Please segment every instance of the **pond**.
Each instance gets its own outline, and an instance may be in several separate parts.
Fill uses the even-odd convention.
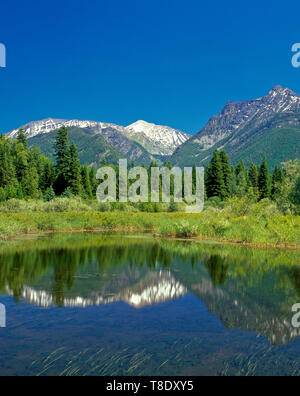
[[[155,239],[147,235],[87,234],[61,234],[26,238],[0,243],[0,302],[6,308],[6,327],[0,328],[0,375],[98,375],[123,375],[128,376],[151,375],[300,375],[300,329],[292,325],[292,307],[300,301],[300,251],[266,250],[206,242]]]

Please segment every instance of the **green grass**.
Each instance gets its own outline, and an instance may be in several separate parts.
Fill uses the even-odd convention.
[[[89,204],[77,199],[57,199],[49,203],[37,201],[10,201],[0,205],[0,237],[4,238],[18,234],[35,233],[50,231],[58,232],[65,231],[90,230],[94,229],[145,232],[150,232],[162,237],[182,237],[186,238],[197,237],[217,239],[221,241],[229,241],[256,245],[291,246],[300,247],[300,217],[292,215],[283,215],[277,210],[275,205],[266,200],[256,204],[241,200],[234,200],[230,202],[223,208],[208,207],[204,212],[197,214],[188,214],[183,212],[173,213],[154,213],[138,212],[128,205],[109,207],[101,205],[95,201]]]

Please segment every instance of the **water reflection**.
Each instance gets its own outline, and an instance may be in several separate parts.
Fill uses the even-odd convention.
[[[191,293],[204,303],[209,311],[218,317],[227,329],[249,330],[267,336],[271,344],[279,345],[289,343],[300,335],[300,330],[294,329],[291,324],[291,307],[300,300],[300,282],[299,251],[260,250],[206,243],[154,240],[150,238],[136,237],[126,238],[114,235],[84,234],[86,235],[58,235],[45,238],[0,244],[0,290],[3,294],[12,295],[16,304],[23,300],[30,304],[44,308],[55,307],[83,308],[123,302],[138,309],[176,299]]]
[[[64,296],[62,301],[60,293],[58,299],[55,293],[51,293],[44,290],[38,290],[32,287],[24,286],[22,294],[22,298],[27,302],[44,308],[48,308],[56,305],[73,308],[84,308],[90,306],[97,306],[105,304],[109,304],[122,301],[136,308],[141,308],[147,305],[151,305],[157,303],[162,303],[177,298],[186,294],[187,290],[184,286],[173,277],[170,271],[160,271],[158,272],[148,273],[140,284],[132,289],[129,287],[115,294],[112,292],[104,291],[103,294],[92,293],[90,297],[85,298],[79,295],[72,297]],[[14,294],[11,290],[7,289],[8,294]]]

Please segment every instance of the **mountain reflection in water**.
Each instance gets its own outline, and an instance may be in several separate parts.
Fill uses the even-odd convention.
[[[70,297],[71,298],[65,297],[63,303],[64,307],[75,307],[84,308],[90,306],[98,306],[104,304],[108,304],[116,302],[123,301],[134,307],[139,308],[148,305],[165,302],[187,294],[187,289],[177,281],[175,280],[170,271],[160,271],[147,274],[140,286],[140,290],[133,291],[130,288],[126,289],[115,295],[97,295],[95,294],[88,298],[80,297],[82,296]],[[47,308],[55,305],[55,297],[50,293],[44,290],[37,290],[31,287],[24,286],[22,294],[22,298],[27,302],[45,308]],[[8,289],[9,295],[14,293]]]
[[[130,237],[96,234],[55,235],[33,239],[22,240],[0,244],[0,293],[7,297],[12,296],[17,307],[21,304],[44,309],[85,310],[92,307],[112,307],[116,304],[123,303],[139,311],[145,308],[156,307],[190,297],[196,298],[227,330],[247,331],[267,337],[269,345],[287,345],[300,336],[300,330],[292,327],[291,320],[293,315],[291,309],[294,304],[300,301],[300,255],[298,251],[266,250],[216,244],[187,241],[175,241],[157,240],[146,236]]]

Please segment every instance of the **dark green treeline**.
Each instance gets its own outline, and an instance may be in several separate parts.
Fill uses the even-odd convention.
[[[25,199],[31,198],[49,201],[58,196],[67,197],[80,196],[86,199],[95,198],[98,184],[95,168],[80,164],[77,149],[74,143],[70,143],[67,127],[62,127],[57,133],[55,148],[56,162],[52,163],[50,159],[41,154],[40,150],[35,147],[29,149],[24,130],[19,131],[17,139],[13,140],[0,135],[0,201],[4,201],[12,198]],[[215,197],[223,201],[235,196],[242,196],[249,192],[259,200],[266,198],[275,199],[280,192],[285,176],[284,171],[278,166],[270,174],[266,158],[258,168],[254,163],[247,169],[242,161],[235,167],[230,164],[229,158],[225,152],[216,150],[205,172],[206,199]],[[195,191],[196,178],[195,165],[194,167],[193,190]],[[151,167],[158,165],[151,163],[148,169],[149,176]],[[171,183],[171,190],[175,186],[172,178]],[[171,164],[167,163],[164,165],[171,168]],[[118,175],[118,167],[112,166],[116,170]],[[101,165],[106,165],[105,160]]]
[[[236,167],[232,166],[229,161],[229,158],[225,152],[216,150],[213,155],[213,157],[206,169],[205,174],[205,178],[206,194],[207,198],[217,197],[221,200],[225,200],[231,197],[238,196],[242,196],[250,193],[259,200],[267,198],[274,199],[280,193],[285,177],[284,171],[278,166],[276,166],[274,172],[270,174],[266,158],[258,168],[253,162],[248,169],[241,160]]]
[[[23,199],[31,198],[36,199],[52,200],[56,196],[70,197],[79,195],[85,198],[92,198],[95,194],[97,186],[96,181],[96,173],[95,169],[80,165],[76,145],[70,144],[67,128],[63,127],[58,131],[55,145],[56,163],[52,163],[50,159],[44,156],[37,147],[29,148],[24,130],[19,131],[17,139],[14,140],[7,138],[3,135],[0,136],[0,201],[4,201],[12,198]]]

